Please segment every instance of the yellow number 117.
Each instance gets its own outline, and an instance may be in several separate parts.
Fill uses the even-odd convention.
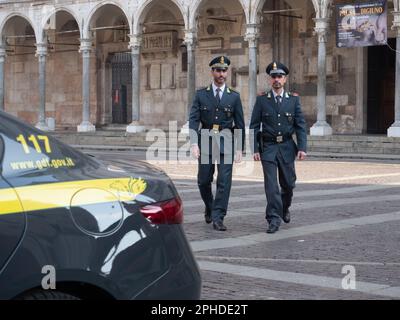
[[[37,153],[42,153],[42,149],[38,141],[39,140],[43,141],[46,154],[47,153],[52,153],[48,137],[47,136],[39,135],[37,137],[34,135],[29,135],[28,139],[33,145]],[[25,138],[21,133],[16,139],[19,143],[20,142],[23,148],[25,153],[29,154],[30,150],[27,142]]]

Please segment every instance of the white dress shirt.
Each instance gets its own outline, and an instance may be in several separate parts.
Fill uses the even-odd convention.
[[[276,103],[277,102],[278,102],[276,98],[278,95],[281,97],[281,101],[282,101],[284,94],[284,90],[281,90],[283,91],[279,94],[277,94],[273,89],[272,91],[273,95]]]
[[[220,101],[222,98],[222,96],[224,92],[226,84],[224,83],[222,87],[217,87],[213,81],[212,85],[214,96],[215,97],[217,92],[217,88],[219,88],[221,90],[219,94],[220,96]]]

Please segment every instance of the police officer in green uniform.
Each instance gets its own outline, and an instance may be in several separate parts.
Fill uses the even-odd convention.
[[[291,204],[296,178],[295,168],[294,164],[296,157],[300,160],[306,159],[307,132],[305,120],[302,113],[299,98],[284,90],[289,70],[286,66],[278,62],[272,62],[266,69],[272,89],[257,97],[252,114],[249,130],[254,134],[253,155],[255,161],[262,161],[265,191],[267,199],[266,218],[268,222],[267,233],[274,233],[279,230],[281,219],[286,223],[290,223],[290,215],[289,208]],[[297,145],[291,137],[296,133]]]
[[[207,224],[213,222],[213,229],[225,232],[226,228],[223,222],[227,209],[231,186],[233,161],[240,162],[244,148],[245,128],[241,99],[239,93],[230,88],[226,84],[227,73],[230,60],[224,56],[213,58],[210,64],[213,81],[208,87],[198,90],[195,95],[189,118],[189,124],[192,155],[199,160],[198,171],[198,184],[201,196],[205,204],[205,220]],[[216,195],[214,199],[212,192],[212,185],[215,168],[215,162],[217,162],[218,170]]]

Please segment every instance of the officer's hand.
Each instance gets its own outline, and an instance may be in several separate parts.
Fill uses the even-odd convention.
[[[240,163],[242,160],[242,151],[238,150],[236,152],[235,162],[238,163]]]
[[[302,160],[306,159],[307,154],[306,153],[302,151],[298,151],[298,155],[297,156],[298,160]]]
[[[261,160],[260,153],[254,153],[253,158],[255,161],[260,161]]]
[[[196,144],[191,146],[191,150],[192,156],[196,159],[198,159],[200,156],[200,150],[198,145]]]

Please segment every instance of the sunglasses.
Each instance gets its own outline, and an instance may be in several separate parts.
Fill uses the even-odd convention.
[[[284,75],[278,74],[274,74],[276,75],[271,75],[271,78],[276,79],[274,78],[279,78],[280,79],[284,77]]]
[[[217,72],[227,72],[227,69],[223,68],[214,68],[214,71]]]

